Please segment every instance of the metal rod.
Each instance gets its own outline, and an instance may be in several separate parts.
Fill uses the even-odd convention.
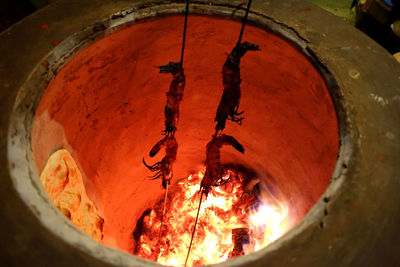
[[[240,45],[245,26],[247,22],[248,15],[252,0],[249,0],[248,3],[245,15],[243,19],[242,26],[239,36],[238,40],[237,45]]]
[[[167,182],[167,187],[165,189],[164,199],[163,212],[161,217],[160,234],[158,240],[159,243],[161,238],[162,227],[164,219],[165,212],[167,208],[167,204],[168,188],[168,184]]]
[[[187,266],[187,262],[189,257],[192,245],[192,244],[194,237],[197,224],[200,210],[202,202],[203,194],[204,194],[202,190],[199,204],[195,221],[194,227],[193,227],[191,239],[187,254],[186,260],[185,261],[185,265],[183,266]]]
[[[168,183],[166,183],[166,187],[165,191],[163,207],[163,211],[161,219],[161,223],[160,228],[158,242],[158,246],[160,246],[161,239],[162,235],[162,231],[163,223],[164,216],[166,212],[166,206],[168,191]]]
[[[186,0],[186,5],[185,16],[184,27],[182,43],[181,57],[180,61],[180,65],[182,68],[184,55],[185,45],[186,34],[187,26],[188,13],[189,5],[189,0]]]

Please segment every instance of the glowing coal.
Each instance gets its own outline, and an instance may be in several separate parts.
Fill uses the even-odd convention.
[[[259,250],[274,241],[286,232],[288,228],[288,208],[286,204],[270,194],[266,188],[258,178],[247,178],[233,171],[228,171],[226,177],[231,181],[211,190],[207,198],[202,204],[198,223],[189,260],[187,266],[218,263],[226,260],[231,257],[243,255]],[[136,244],[134,253],[138,256],[167,265],[179,266],[184,265],[195,219],[200,196],[199,191],[201,180],[204,174],[204,169],[195,174],[189,175],[188,179],[183,179],[173,186],[168,197],[167,210],[162,229],[162,239],[158,239],[160,230],[163,200],[161,200],[151,209],[146,210],[139,220],[133,234]]]

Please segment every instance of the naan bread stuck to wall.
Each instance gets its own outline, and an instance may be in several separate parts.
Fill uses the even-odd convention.
[[[49,197],[58,209],[80,229],[97,241],[101,241],[103,237],[103,226],[104,220],[100,215],[92,201],[88,197],[83,183],[82,176],[74,160],[69,152],[64,148],[53,153],[49,158],[40,176],[40,179]]]

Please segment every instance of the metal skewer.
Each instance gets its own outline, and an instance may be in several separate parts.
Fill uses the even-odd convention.
[[[202,202],[202,200],[204,192],[202,190],[199,204],[195,221],[194,227],[193,227],[191,239],[187,254],[186,260],[185,261],[185,265],[183,266],[187,266],[187,262],[189,257],[192,245],[192,244],[194,237],[197,224],[200,210]]]
[[[240,45],[245,26],[247,22],[248,15],[252,1],[253,0],[249,0],[248,3],[245,15],[242,22],[242,25],[238,40],[237,45]]]
[[[186,36],[187,22],[188,16],[189,4],[189,0],[187,0],[186,3],[185,17],[184,28],[183,34],[182,47],[181,54],[180,65],[182,68],[184,55],[185,43]]]
[[[201,187],[201,195],[199,204],[195,221],[194,227],[193,227],[191,239],[187,254],[187,256],[185,262],[185,266],[187,266],[187,264],[190,254],[191,248],[192,246],[195,233],[198,220],[199,214],[201,208],[202,200],[204,192]],[[253,0],[248,0],[248,4],[247,6],[245,15],[242,22],[242,25],[237,44],[235,45],[238,46],[239,46],[241,42],[245,26],[247,21],[248,15],[252,1]],[[182,51],[182,57],[181,61],[182,63],[183,55],[183,49]],[[184,34],[185,36],[186,29],[185,27]],[[183,46],[184,48],[184,44],[183,42]]]
[[[159,233],[158,244],[159,250],[160,252],[160,248],[162,233],[163,221],[165,213],[166,213],[166,206],[168,191],[168,184],[167,182],[166,186],[163,205],[163,210],[161,218],[161,223]]]
[[[181,54],[181,58],[179,63],[181,68],[182,68],[184,55],[185,45],[186,36],[187,26],[188,15],[189,3],[190,0],[187,0],[186,3],[185,15],[184,26],[182,42]],[[163,211],[161,219],[161,223],[160,228],[158,242],[158,248],[160,252],[160,245],[161,241],[162,233],[163,222],[166,211],[166,207],[168,191],[168,183],[166,183],[166,187],[165,191],[163,207]]]

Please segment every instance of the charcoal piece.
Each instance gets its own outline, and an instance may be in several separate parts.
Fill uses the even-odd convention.
[[[229,257],[229,258],[239,256],[244,255],[243,246],[243,245],[248,244],[249,244],[250,240],[249,235],[249,230],[246,228],[234,228],[236,229],[232,229],[232,240],[234,244],[234,247],[232,251],[230,252]]]

